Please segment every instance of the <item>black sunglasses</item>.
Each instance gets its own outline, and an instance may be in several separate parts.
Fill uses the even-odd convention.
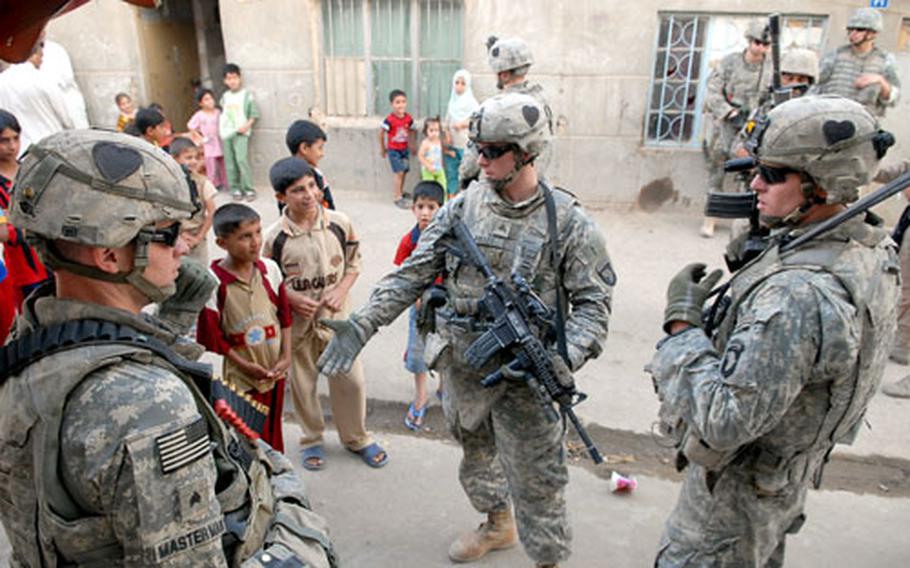
[[[799,173],[795,170],[787,167],[774,167],[763,164],[757,164],[757,172],[763,181],[770,185],[782,183],[786,180],[787,173]]]
[[[758,39],[752,38],[753,43],[767,47],[772,43],[768,41],[763,41]]]
[[[500,145],[489,145],[478,148],[478,153],[488,160],[493,160],[497,159],[511,150],[511,145],[507,144]]]
[[[180,235],[181,226],[180,222],[176,222],[166,228],[156,229],[151,233],[150,242],[160,243],[171,248],[175,246]]]

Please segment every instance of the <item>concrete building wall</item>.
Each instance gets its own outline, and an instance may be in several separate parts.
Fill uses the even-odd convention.
[[[65,47],[71,58],[77,82],[84,95],[91,125],[113,128],[119,115],[113,99],[118,92],[126,92],[138,101],[146,97],[139,40],[140,36],[135,8],[119,0],[96,0],[50,22],[47,29],[47,35]]]
[[[486,65],[484,42],[488,35],[521,36],[530,43],[536,60],[529,77],[543,85],[556,119],[558,135],[555,141],[558,158],[549,177],[572,190],[586,202],[635,202],[641,187],[658,178],[671,177],[683,204],[700,207],[706,182],[702,153],[696,148],[658,148],[644,145],[644,122],[660,12],[696,12],[708,14],[747,14],[775,12],[828,16],[826,49],[845,42],[844,26],[851,11],[868,3],[844,0],[766,0],[760,3],[742,0],[640,0],[632,4],[615,0],[580,0],[556,3],[545,0],[527,0],[519,7],[504,0],[464,0],[464,67],[474,74],[474,90],[480,100],[495,93],[494,77]],[[267,170],[273,161],[287,154],[283,132],[294,119],[307,117],[311,108],[324,109],[322,77],[321,0],[219,0],[226,59],[242,66],[245,84],[254,92],[262,114],[252,141],[251,159],[257,184],[267,185]],[[50,34],[70,49],[77,76],[86,93],[91,119],[109,125],[117,117],[110,100],[116,90],[142,91],[134,8],[113,0],[99,0],[53,22]],[[326,117],[329,140],[323,167],[336,190],[374,188],[391,196],[389,164],[379,156],[377,134],[381,117],[352,118]],[[893,0],[885,15],[885,30],[877,41],[885,50],[895,51],[901,19],[910,16],[910,0]],[[905,156],[910,150],[904,139],[910,136],[910,126],[904,118],[910,108],[910,95],[905,95],[898,107],[889,111],[883,125],[895,133],[899,141],[891,156]],[[910,89],[910,52],[895,52],[906,87]],[[109,21],[104,36],[93,32],[92,22]],[[408,185],[417,180],[413,170]]]

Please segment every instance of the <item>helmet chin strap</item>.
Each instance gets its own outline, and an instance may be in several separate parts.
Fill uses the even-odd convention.
[[[176,292],[176,286],[174,282],[162,287],[157,286],[148,280],[144,275],[144,270],[148,265],[148,252],[150,241],[149,235],[144,227],[136,238],[133,269],[124,277],[124,281],[130,284],[146,296],[150,301],[158,303],[162,302],[171,296]]]
[[[501,193],[516,177],[522,168],[529,163],[534,161],[535,156],[525,159],[524,155],[525,153],[522,149],[517,147],[512,150],[512,152],[514,159],[514,167],[504,178],[495,180],[490,179],[491,184],[496,191]]]
[[[817,186],[813,180],[804,174],[804,178],[801,184],[801,189],[804,196],[803,202],[786,215],[781,217],[776,216],[762,215],[760,217],[762,224],[770,228],[778,228],[786,226],[794,227],[799,225],[802,220],[815,205],[825,203],[825,200],[818,195],[817,190]]]
[[[148,251],[153,227],[145,227],[140,231],[135,240],[135,249],[133,267],[130,271],[122,271],[111,273],[66,259],[55,248],[52,243],[42,240],[37,243],[45,263],[53,269],[62,269],[72,273],[92,279],[115,283],[129,283],[147,297],[150,301],[160,303],[177,292],[175,282],[163,287],[156,286],[143,275],[144,270],[148,265]]]

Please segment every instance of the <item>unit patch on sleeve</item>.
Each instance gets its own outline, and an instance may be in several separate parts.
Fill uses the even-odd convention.
[[[181,468],[209,453],[211,449],[207,426],[203,417],[187,426],[155,438],[155,444],[161,470],[163,474],[168,474]]]

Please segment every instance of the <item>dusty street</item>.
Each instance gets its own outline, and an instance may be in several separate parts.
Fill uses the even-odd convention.
[[[666,453],[649,436],[658,405],[649,378],[642,370],[661,335],[660,326],[666,282],[683,265],[697,260],[721,267],[726,229],[711,241],[698,237],[699,210],[679,206],[649,214],[627,206],[613,206],[592,211],[605,234],[618,278],[607,349],[599,359],[589,363],[578,376],[579,387],[591,397],[576,410],[588,426],[609,462],[594,469],[586,459],[573,460],[585,467],[573,467],[568,496],[576,539],[575,556],[566,567],[649,566],[663,522],[673,505],[680,484]],[[345,566],[391,568],[401,566],[449,566],[444,551],[457,533],[480,522],[462,494],[456,478],[458,448],[446,439],[439,406],[431,408],[426,431],[411,435],[400,422],[413,391],[413,382],[400,361],[406,342],[406,320],[402,318],[371,340],[363,355],[370,399],[368,425],[390,452],[391,464],[383,470],[370,471],[341,449],[334,435],[328,437],[326,471],[318,473],[303,472],[316,508],[327,516]],[[910,427],[910,402],[879,395],[874,399],[867,417],[868,425],[854,447],[841,447],[827,473],[823,490],[810,494],[807,527],[788,544],[788,566],[903,566],[910,562],[910,547],[903,530],[910,521],[910,446],[905,439]],[[395,208],[384,191],[374,194],[336,190],[336,204],[353,218],[362,243],[365,270],[352,292],[355,306],[367,298],[372,283],[389,269],[399,239],[415,223],[410,211]],[[610,494],[607,480],[613,468],[638,476],[639,488],[635,493],[621,497]],[[530,565],[519,548],[493,556],[478,565],[513,567]],[[278,215],[272,199],[262,191],[257,206],[268,224]],[[285,427],[290,456],[297,460],[294,444],[299,431],[294,423]],[[910,368],[888,365],[884,381],[890,382],[910,372]],[[8,546],[1,546],[0,565],[5,565]]]

